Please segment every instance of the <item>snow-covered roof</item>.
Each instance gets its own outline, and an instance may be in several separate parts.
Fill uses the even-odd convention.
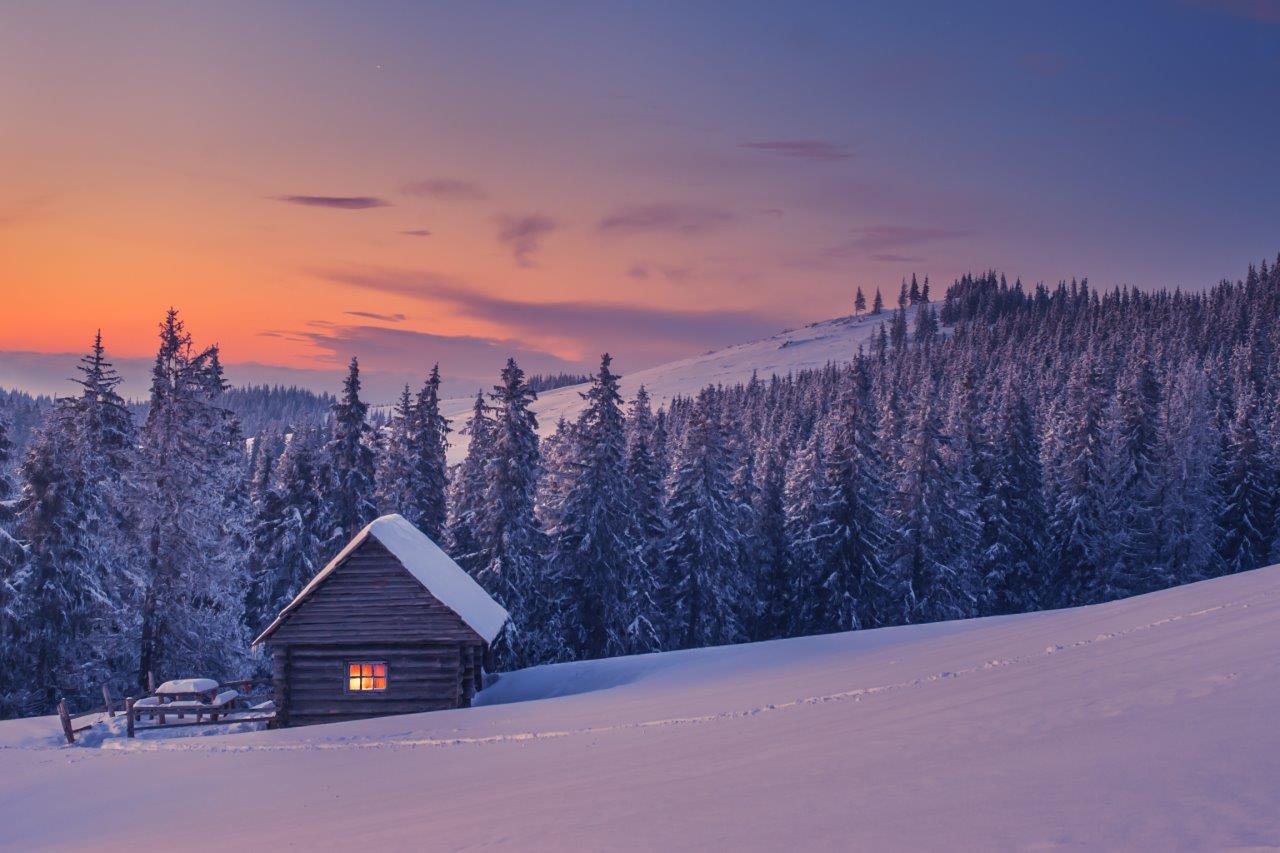
[[[362,529],[303,589],[281,612],[254,642],[254,646],[262,642],[279,627],[292,612],[352,553],[371,536],[381,543],[428,592],[457,615],[487,643],[492,643],[510,617],[508,612],[488,595],[480,585],[418,528],[398,513],[377,518]]]

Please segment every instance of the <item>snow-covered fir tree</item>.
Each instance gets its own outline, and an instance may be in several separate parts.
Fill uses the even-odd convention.
[[[626,435],[617,375],[611,371],[611,357],[605,353],[589,390],[582,395],[587,403],[578,421],[566,474],[566,490],[557,513],[557,524],[549,531],[551,539],[550,564],[552,575],[564,579],[566,600],[571,609],[562,622],[569,633],[564,638],[571,654],[583,658],[613,656],[630,651],[629,628],[638,615],[629,592],[639,578],[640,537],[632,510],[626,479]]]
[[[537,395],[528,388],[523,371],[509,358],[490,397],[494,413],[484,474],[486,486],[476,528],[482,565],[476,579],[512,614],[499,651],[500,659],[508,666],[564,657],[563,630],[558,620],[564,611],[564,582],[546,571],[547,540],[534,511],[538,479],[541,471],[536,417],[529,407]]]
[[[447,518],[448,467],[446,457],[450,427],[449,421],[439,412],[441,378],[438,365],[434,365],[415,401],[414,420],[416,430],[411,443],[414,451],[412,486],[405,515],[431,539],[439,543],[443,543]]]
[[[234,460],[243,452],[234,422],[218,402],[222,381],[213,350],[196,351],[176,311],[170,310],[160,328],[160,345],[153,368],[148,416],[140,434],[139,486],[137,515],[143,540],[142,559],[143,586],[137,683],[145,686],[148,671],[160,676],[194,671],[219,676],[237,676],[248,646],[243,611],[245,581],[241,556],[232,546],[226,511]]]
[[[663,425],[653,416],[649,395],[643,385],[638,390],[629,409],[626,426],[627,440],[625,475],[629,506],[637,536],[633,579],[628,589],[632,619],[627,629],[630,651],[637,653],[656,651],[663,645],[662,616],[659,606],[665,595],[662,584],[664,578],[662,549],[668,532],[663,491],[665,468],[665,438]]]
[[[461,432],[470,439],[464,461],[454,471],[450,485],[447,542],[450,554],[461,567],[474,577],[486,564],[483,542],[482,526],[484,521],[483,510],[488,487],[486,469],[491,452],[494,425],[482,391],[476,393],[471,416]]]
[[[341,546],[377,515],[375,469],[375,434],[368,421],[368,405],[359,398],[361,384],[357,359],[352,357],[341,397],[333,407],[331,418],[331,436],[327,445],[328,471],[331,481],[326,489],[327,516],[332,526],[327,544],[331,547]]]
[[[377,503],[379,512],[383,514],[398,513],[408,518],[412,515],[416,489],[417,470],[416,461],[417,414],[410,388],[405,384],[389,423],[383,431],[377,462]]]
[[[276,463],[250,523],[251,546],[248,569],[249,583],[246,599],[246,622],[255,636],[267,627],[280,611],[320,569],[330,555],[325,549],[325,507],[323,495],[322,437],[316,428],[307,427],[294,432]]]
[[[718,392],[704,388],[693,405],[666,489],[670,530],[664,553],[669,575],[669,597],[666,609],[672,645],[691,647],[738,642],[745,634],[738,618],[746,588],[739,563],[738,512],[731,493],[730,468]]]

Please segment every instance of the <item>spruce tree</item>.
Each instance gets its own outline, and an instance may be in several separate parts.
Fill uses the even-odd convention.
[[[358,397],[361,385],[357,358],[352,357],[344,384],[343,395],[332,408],[331,435],[327,448],[329,476],[327,515],[332,526],[327,544],[328,548],[340,547],[376,516],[375,491],[375,438],[368,422],[368,406]]]
[[[669,537],[664,552],[670,579],[670,613],[674,629],[673,643],[686,648],[735,642],[744,635],[739,616],[744,586],[738,561],[740,552],[737,536],[737,512],[731,493],[729,462],[717,392],[704,388],[692,408],[668,487]]]
[[[1005,614],[1034,610],[1043,606],[1047,585],[1043,574],[1042,539],[1045,523],[1038,441],[1031,409],[1015,381],[1008,379],[1003,384],[991,418],[988,435],[982,451],[988,479],[979,508],[981,534],[978,574],[982,592],[979,612],[984,615]]]
[[[405,384],[384,435],[377,461],[377,501],[380,514],[399,513],[416,525],[415,499],[417,495],[416,437],[418,432],[416,411],[409,386]]]
[[[446,494],[448,487],[448,473],[447,458],[449,422],[439,411],[439,395],[441,380],[438,365],[434,365],[416,400],[415,419],[416,433],[413,439],[414,459],[413,495],[409,505],[412,509],[409,517],[428,537],[437,542],[443,542],[447,518]]]
[[[536,416],[529,407],[537,396],[527,385],[524,372],[509,358],[491,395],[494,417],[484,473],[487,483],[476,529],[484,564],[476,579],[512,614],[498,655],[504,664],[520,666],[566,656],[562,639],[563,583],[547,574],[545,567],[547,548],[546,536],[534,512],[537,482],[541,471]]]
[[[625,467],[626,439],[617,375],[611,372],[611,357],[605,353],[589,390],[582,395],[586,402],[575,432],[577,447],[570,457],[565,496],[556,527],[550,531],[552,574],[564,580],[571,609],[565,621],[566,640],[577,657],[588,658],[620,655],[629,649],[628,629],[636,616],[628,591],[638,579],[639,536],[628,495]]]
[[[634,519],[637,538],[634,580],[629,591],[633,621],[628,627],[630,651],[637,654],[660,649],[665,630],[659,604],[664,598],[662,548],[668,530],[663,496],[664,464],[655,447],[661,436],[661,424],[654,419],[646,389],[641,385],[632,403],[627,417],[627,451],[625,481],[629,489],[629,506]]]
[[[246,598],[246,621],[252,634],[260,633],[320,569],[326,556],[323,544],[324,501],[321,491],[320,437],[314,429],[305,428],[293,433],[272,474],[250,524],[251,547],[248,571],[249,586]]]
[[[140,437],[142,479],[137,512],[145,542],[137,684],[146,685],[148,671],[163,675],[194,672],[220,677],[238,675],[247,645],[243,621],[244,582],[240,555],[232,547],[225,501],[233,485],[229,481],[242,452],[234,419],[218,404],[223,380],[213,348],[196,353],[176,311],[170,310],[160,328],[160,345],[152,372],[150,407]]]
[[[486,470],[491,453],[493,422],[482,391],[476,394],[471,416],[461,433],[469,438],[468,450],[463,462],[459,465],[452,480],[449,507],[450,516],[447,540],[450,554],[461,567],[474,577],[486,564],[487,559],[482,546],[483,507],[488,487]]]

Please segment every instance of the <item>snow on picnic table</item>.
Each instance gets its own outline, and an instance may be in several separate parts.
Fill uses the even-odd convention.
[[[138,849],[204,821],[221,827],[218,835],[183,848],[349,848],[352,843],[393,850],[507,847],[511,849],[999,849],[1041,847],[1171,849],[1280,846],[1280,572],[1275,567],[1088,608],[543,667],[507,674],[480,695],[477,708],[268,732],[192,738],[106,738],[95,748],[56,746],[57,720],[0,722],[0,848]]]
[[[166,681],[156,688],[156,694],[161,696],[206,693],[211,692],[219,687],[219,682],[213,679],[205,678],[185,678]]]

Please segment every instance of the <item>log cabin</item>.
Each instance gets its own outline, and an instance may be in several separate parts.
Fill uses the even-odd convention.
[[[480,689],[490,648],[508,621],[508,612],[418,528],[397,513],[378,518],[359,532],[299,593],[253,643],[265,646],[271,658],[277,726],[302,725],[470,706],[473,694]]]

